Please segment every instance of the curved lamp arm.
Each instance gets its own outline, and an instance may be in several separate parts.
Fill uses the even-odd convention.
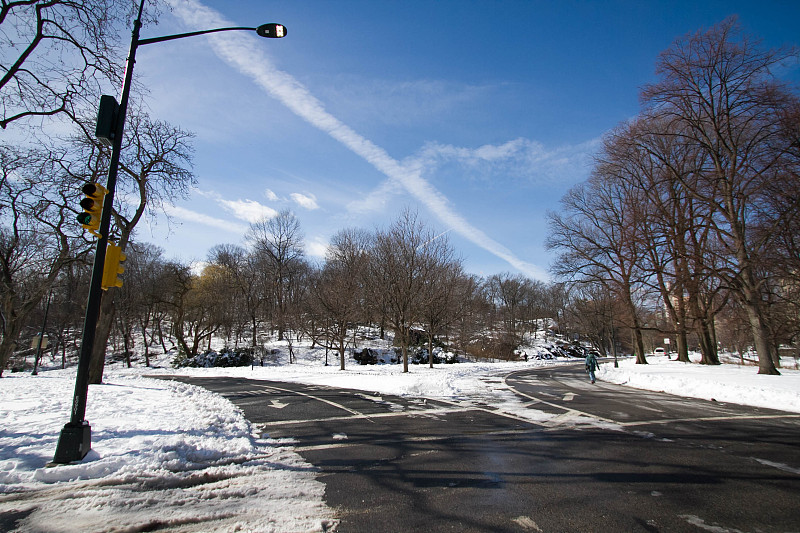
[[[141,39],[136,44],[143,45],[161,42],[187,37],[212,33],[225,31],[240,30],[255,31],[259,36],[269,38],[283,38],[287,33],[286,27],[281,24],[271,23],[267,23],[256,28],[250,27],[230,27],[199,31],[160,37],[155,38]]]

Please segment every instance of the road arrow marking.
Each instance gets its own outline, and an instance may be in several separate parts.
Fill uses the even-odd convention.
[[[521,527],[527,530],[539,532],[542,532],[542,529],[530,518],[526,516],[521,516],[511,520]]]
[[[269,407],[278,408],[276,409],[281,409],[290,404],[286,403],[283,403],[279,400],[278,400],[272,399],[274,400],[270,400],[271,404]]]
[[[573,400],[576,395],[577,394],[572,393],[568,393],[564,395],[563,400],[564,401],[569,401]]]

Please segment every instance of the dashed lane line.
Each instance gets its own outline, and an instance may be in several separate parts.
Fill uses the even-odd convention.
[[[373,413],[369,414],[359,413],[349,416],[327,417],[323,418],[309,419],[279,420],[279,421],[258,423],[252,424],[258,428],[264,428],[288,425],[295,425],[309,423],[322,423],[340,421],[347,421],[371,418],[375,419],[398,417],[430,416],[443,415],[473,410],[475,409],[463,407],[461,408],[448,408],[417,410],[398,411],[381,413]]]
[[[340,442],[301,446],[292,445],[293,451],[301,452],[308,451],[320,451],[360,446],[370,446],[391,444],[399,442],[406,443],[431,442],[444,441],[456,439],[483,437],[494,437],[512,435],[518,435],[527,431],[523,429],[510,429],[504,430],[467,433],[455,435],[453,434],[441,435],[415,436],[406,436],[395,438],[386,438],[367,441]]]
[[[365,442],[342,442],[302,446],[294,446],[293,451],[299,452],[318,451],[359,446],[370,445],[379,445],[394,442],[402,441],[403,443],[440,441],[444,440],[453,439],[454,435],[443,435],[441,436],[431,436],[405,437],[401,439],[380,439],[375,441]]]
[[[633,427],[638,426],[687,422],[721,421],[742,420],[782,419],[791,419],[800,418],[800,414],[782,414],[780,415],[734,415],[724,416],[702,417],[684,418],[662,419],[627,422],[618,422],[619,425],[625,427]]]
[[[632,427],[661,424],[661,425],[674,423],[734,420],[785,419],[791,419],[800,418],[800,414],[792,414],[792,413],[773,415],[735,415],[704,417],[676,418],[666,419],[655,419],[639,421],[624,422],[606,418],[593,414],[580,411],[541,399],[529,394],[520,391],[506,381],[506,384],[514,393],[532,400],[564,411],[568,414],[576,414],[585,416],[599,420],[622,427]]]

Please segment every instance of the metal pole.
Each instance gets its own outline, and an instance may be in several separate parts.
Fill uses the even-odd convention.
[[[145,0],[142,0],[134,24],[122,91],[115,126],[115,132],[106,188],[108,192],[104,200],[98,239],[85,317],[81,348],[70,420],[61,431],[53,462],[57,464],[64,464],[83,459],[91,448],[91,428],[85,417],[89,380],[89,371],[102,295],[101,284],[113,206],[114,194],[122,144],[125,120],[140,29],[142,25],[141,18]]]
[[[63,427],[52,464],[64,464],[82,459],[91,450],[91,429],[85,415],[89,381],[89,371],[102,295],[102,278],[113,206],[113,202],[123,138],[124,128],[137,47],[141,45],[214,32],[236,30],[255,30],[262,37],[280,38],[286,35],[286,28],[282,25],[269,23],[256,28],[237,27],[214,29],[149,39],[140,40],[141,21],[145,0],[141,0],[137,17],[134,23],[129,53],[127,60],[123,86],[117,113],[111,159],[109,165],[108,176],[99,232],[100,236],[97,245],[86,311],[80,355],[70,421]]]

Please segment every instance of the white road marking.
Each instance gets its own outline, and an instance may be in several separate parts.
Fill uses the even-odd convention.
[[[772,419],[783,419],[800,418],[800,414],[785,414],[781,415],[735,415],[721,416],[703,417],[681,418],[662,419],[627,422],[618,422],[619,426],[630,427],[646,425],[667,424],[685,422],[694,422],[736,420],[749,420]]]
[[[542,529],[529,517],[525,516],[521,516],[513,519],[512,521],[524,529],[538,532],[542,532]]]
[[[370,442],[340,443],[333,443],[293,447],[293,450],[298,452],[309,451],[317,451],[359,446],[376,444],[375,440]],[[443,435],[441,436],[434,436],[412,437],[409,436],[401,438],[403,443],[416,442],[427,442],[445,440],[453,438],[452,435]],[[383,441],[377,441],[377,444],[381,444]],[[401,439],[393,439],[397,441]]]
[[[800,469],[789,466],[784,464],[753,457],[753,459],[762,464],[768,466],[790,473],[800,475]]]
[[[506,380],[507,385],[514,393],[534,401],[565,411],[565,414],[575,413],[611,424],[619,426],[623,428],[659,424],[666,424],[686,422],[696,422],[730,420],[748,420],[771,419],[785,419],[800,418],[800,414],[758,415],[733,415],[702,417],[682,418],[672,418],[648,420],[626,422],[605,418],[598,415],[579,411],[566,406],[546,401],[535,396],[524,393],[509,385]],[[574,393],[568,393],[561,400],[568,401],[566,396]]]
[[[367,394],[360,393],[355,395],[364,399],[380,403],[383,402],[383,398],[378,394],[371,396]]]
[[[741,530],[728,528],[705,523],[703,519],[694,515],[679,515],[679,517],[685,520],[690,524],[698,528],[715,533],[743,533]]]
[[[271,399],[273,400],[270,400],[271,404],[269,407],[277,408],[278,409],[282,409],[288,405],[290,405],[288,403],[284,403],[279,400],[275,399]]]
[[[298,391],[271,386],[262,386],[261,388],[268,390],[273,390],[302,396],[325,403],[337,408],[348,412],[359,417],[368,419],[369,416],[349,408],[341,404],[309,394]]]
[[[555,408],[563,410],[569,413],[576,413],[592,419],[599,420],[611,424],[619,425],[619,422],[592,414],[565,407],[561,405],[546,401],[531,395],[522,392],[509,385],[509,386],[513,392],[519,395]]]
[[[357,413],[356,415],[308,419],[283,420],[271,422],[255,423],[255,427],[264,428],[276,426],[304,424],[305,423],[318,423],[375,418],[373,419],[407,416],[418,416],[422,413],[432,415],[456,413],[474,410],[473,408],[442,408],[438,409],[432,409],[425,411],[418,411],[418,410],[402,412],[391,412],[367,414]]]

